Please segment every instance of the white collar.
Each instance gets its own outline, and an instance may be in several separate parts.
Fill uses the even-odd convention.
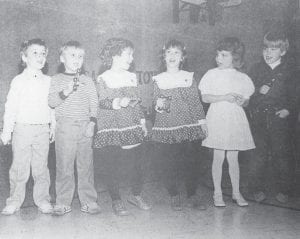
[[[26,68],[25,68],[23,72],[29,79],[37,79],[42,77],[43,75],[42,71],[40,70],[37,71]]]
[[[277,61],[271,64],[267,64],[271,67],[272,70],[276,67],[281,64],[281,59],[278,59]]]
[[[153,77],[154,80],[160,89],[170,89],[182,87],[189,87],[191,86],[193,82],[193,78],[194,72],[189,72],[181,70],[178,72],[173,74],[173,73],[164,72]]]
[[[137,87],[137,79],[136,74],[133,73],[128,71],[125,71],[121,73],[119,73],[109,70],[108,70],[99,76],[98,77],[97,81],[99,82],[101,78],[103,80],[108,88],[112,88],[131,87]]]

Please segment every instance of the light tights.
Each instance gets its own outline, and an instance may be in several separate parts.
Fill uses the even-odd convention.
[[[214,193],[215,195],[220,194],[222,194],[221,184],[222,176],[222,168],[225,156],[225,151],[216,149],[214,151],[212,167],[212,173],[214,188]],[[232,191],[233,195],[239,195],[239,179],[240,177],[238,159],[238,151],[233,151],[229,150],[231,151],[227,151],[227,159],[229,167],[229,173],[231,181],[232,187]]]

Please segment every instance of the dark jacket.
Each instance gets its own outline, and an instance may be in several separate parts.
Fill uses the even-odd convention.
[[[250,110],[254,110],[268,108],[272,108],[277,111],[283,109],[287,109],[291,113],[295,111],[296,103],[296,94],[294,85],[295,81],[292,79],[293,73],[296,69],[294,64],[290,61],[283,57],[281,64],[277,66],[273,69],[262,59],[259,63],[254,64],[250,71],[248,75],[249,75],[253,82],[255,86],[255,92],[251,98],[249,108],[250,106]],[[267,94],[264,95],[258,92],[263,85],[268,85],[270,89]]]

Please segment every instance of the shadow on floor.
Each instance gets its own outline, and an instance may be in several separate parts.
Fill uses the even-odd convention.
[[[200,164],[199,162],[199,172],[201,176],[199,180],[199,185],[198,192],[206,197],[206,201],[211,203],[211,199],[213,187],[211,173],[211,153],[209,150],[199,147],[198,151]],[[5,204],[5,200],[9,194],[9,169],[11,162],[12,155],[10,147],[0,147],[1,156],[0,161],[0,208],[3,208]],[[144,172],[146,185],[152,185],[148,189],[153,188],[159,181],[156,172],[157,171],[152,161],[153,161],[151,157],[155,157],[155,144],[147,143],[144,146],[144,153],[142,159],[144,163]],[[300,190],[297,183],[295,183],[295,188],[293,196],[287,204],[281,204],[274,199],[274,193],[272,189],[272,182],[275,181],[270,178],[268,188],[269,188],[268,199],[263,204],[279,207],[287,208],[296,210],[300,210]],[[248,181],[247,168],[248,154],[242,154],[240,159],[241,177],[241,191],[248,200],[253,200],[252,195],[248,193],[247,188]],[[50,149],[48,166],[50,170],[51,184],[50,191],[52,202],[55,202],[55,152],[54,145],[51,145]],[[97,191],[101,194],[106,193],[105,186],[102,184],[103,170],[101,166],[101,157],[100,159],[96,157],[94,161],[95,171],[95,184]],[[231,193],[231,186],[228,171],[228,166],[225,160],[224,167],[222,185],[224,194],[230,197]],[[31,177],[27,184],[26,196],[22,207],[26,208],[34,206],[33,205],[32,193],[33,181]],[[124,168],[121,182],[125,182],[120,186],[125,190],[127,187],[126,180],[126,165],[121,165],[122,169]],[[147,186],[144,191],[147,194]],[[156,194],[150,193],[151,197]],[[155,193],[159,194],[159,190]],[[75,192],[75,199],[77,196]],[[295,190],[298,188],[299,191]]]

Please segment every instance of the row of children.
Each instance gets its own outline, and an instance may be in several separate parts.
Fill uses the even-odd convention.
[[[284,184],[278,193],[278,199],[282,201],[287,199],[288,157],[285,138],[280,136],[285,133],[286,128],[285,120],[289,113],[285,91],[286,83],[286,74],[282,59],[288,48],[288,41],[283,35],[270,33],[264,37],[263,60],[255,69],[256,75],[251,79],[239,70],[243,63],[245,48],[242,42],[233,36],[219,41],[216,58],[217,67],[207,72],[202,78],[198,86],[197,74],[182,69],[186,56],[186,50],[182,41],[170,40],[163,48],[163,60],[165,71],[153,77],[154,83],[154,106],[156,114],[151,130],[146,126],[147,116],[140,105],[141,99],[136,75],[128,70],[133,62],[134,45],[130,41],[120,38],[108,39],[100,53],[103,65],[108,69],[98,77],[96,87],[93,81],[84,74],[83,65],[85,51],[77,41],[69,41],[60,49],[60,60],[62,64],[62,72],[50,78],[43,73],[48,50],[43,40],[37,39],[26,41],[21,45],[21,57],[24,70],[13,79],[7,98],[4,117],[4,126],[1,140],[7,145],[12,138],[13,160],[9,173],[10,183],[10,195],[1,214],[10,215],[19,210],[24,200],[26,183],[29,177],[31,168],[34,181],[33,198],[40,212],[63,215],[71,211],[71,205],[75,188],[74,171],[74,163],[76,159],[78,179],[78,193],[81,206],[81,211],[92,214],[101,212],[97,202],[97,193],[94,186],[93,149],[103,152],[102,160],[105,173],[105,183],[112,200],[112,207],[115,214],[120,216],[129,214],[119,192],[118,172],[121,160],[126,160],[131,169],[131,192],[128,201],[143,210],[148,210],[152,207],[141,197],[143,182],[141,159],[141,144],[146,136],[159,145],[159,159],[163,174],[163,182],[171,197],[171,207],[175,210],[182,210],[182,203],[177,186],[178,172],[185,168],[187,173],[185,179],[189,206],[206,209],[196,194],[198,172],[194,169],[199,156],[194,153],[196,148],[201,145],[214,149],[212,172],[214,187],[214,206],[225,207],[221,187],[223,158],[227,158],[232,186],[232,198],[240,207],[249,205],[239,191],[239,175],[238,152],[255,148],[247,117],[243,108],[248,105],[250,97],[253,93],[254,111],[258,114],[252,114],[256,134],[264,134],[263,141],[270,137],[274,154],[274,160],[281,169],[280,178]],[[49,190],[50,182],[47,164],[49,144],[55,137],[56,162],[56,202],[53,208],[50,202]],[[253,158],[257,171],[262,171],[265,154],[260,158]],[[210,104],[206,117],[199,97],[200,90],[203,102]],[[262,190],[255,190],[258,200],[265,200],[265,195]],[[264,149],[262,153],[266,153],[265,144],[256,143]],[[98,131],[94,136],[95,125]],[[262,184],[261,180],[255,186]]]

